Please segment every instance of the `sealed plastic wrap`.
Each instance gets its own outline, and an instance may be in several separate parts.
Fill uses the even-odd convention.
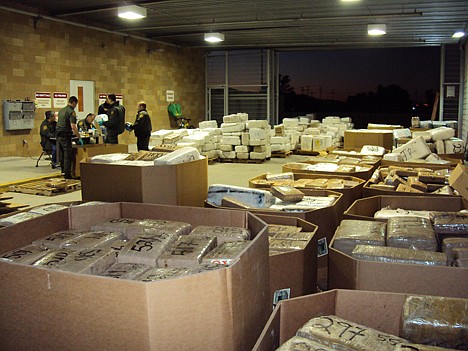
[[[67,206],[56,204],[49,204],[47,205],[39,206],[34,208],[29,211],[29,213],[34,213],[42,215],[55,212],[68,208]]]
[[[281,234],[286,236],[286,238],[297,233],[301,232],[302,228],[300,227],[286,225],[272,224],[268,224],[268,232],[269,236],[274,236],[277,234]]]
[[[115,257],[118,257],[119,254],[122,250],[128,243],[128,240],[126,239],[119,239],[109,243],[109,245],[108,246],[104,246],[103,248],[107,248],[112,250],[115,255]]]
[[[225,242],[239,241],[250,240],[250,233],[248,229],[238,227],[210,226],[198,226],[192,230],[192,232],[188,235],[193,236],[208,237],[217,239],[217,244],[220,245]]]
[[[350,256],[356,245],[362,245],[385,246],[385,242],[386,224],[382,222],[361,220],[342,220],[339,227],[336,230],[333,243],[334,248]]]
[[[277,233],[271,236],[271,238],[278,239],[297,240],[304,241],[308,241],[313,237],[314,233],[312,232],[301,232],[291,233],[283,232],[281,233]]]
[[[54,269],[59,269],[61,266],[66,264],[76,252],[68,249],[59,249],[55,250],[51,250],[45,255],[31,265],[35,266],[44,267]]]
[[[317,317],[310,320],[303,326],[298,331],[296,335],[302,337],[318,342],[326,346],[336,350],[350,351],[354,350],[365,351],[393,351],[395,346],[400,343],[404,343],[408,341],[399,337],[381,332],[377,330],[349,321],[333,315]]]
[[[109,249],[89,249],[87,250],[75,251],[61,264],[56,267],[58,269],[76,273],[97,275],[103,272],[117,261],[114,252]]]
[[[437,242],[431,221],[427,219],[418,217],[393,217],[388,219],[387,236],[386,243],[387,241],[387,246],[420,250],[433,251],[437,251]]]
[[[218,184],[214,184],[209,186],[207,199],[208,202],[217,206],[221,206],[221,201],[224,196],[228,196],[233,198],[246,204],[251,207],[260,208],[270,207],[275,201],[275,197],[268,191],[230,185]]]
[[[285,179],[294,180],[294,174],[291,172],[285,172],[281,173],[274,173],[276,174],[268,173],[266,175],[266,180],[269,181],[283,180]]]
[[[385,207],[378,211],[374,214],[374,218],[381,219],[386,219],[394,217],[410,216],[411,217],[419,217],[429,219],[431,218],[431,211],[415,210],[410,210],[398,208],[399,209],[393,209],[389,207]]]
[[[408,296],[403,306],[402,325],[401,335],[414,343],[424,344],[463,350],[468,350],[468,299],[447,298],[432,296]]]
[[[153,267],[157,267],[157,259],[177,240],[178,236],[172,232],[167,232],[161,229],[159,230],[154,230],[151,232],[134,237],[119,253],[118,258],[118,263],[133,263],[144,264]]]
[[[43,257],[48,253],[48,249],[40,246],[33,245],[29,245],[24,247],[18,248],[4,253],[0,255],[0,261],[12,263],[16,263],[28,265],[33,263],[39,259]]]
[[[468,250],[468,236],[465,238],[445,238],[442,243],[442,251],[445,252],[449,260],[450,266],[453,261],[461,257],[455,257],[454,250],[455,249],[460,249],[464,248]]]
[[[299,336],[295,336],[290,339],[281,345],[276,351],[336,351],[336,349],[332,347],[328,347],[315,341],[310,340]]]
[[[269,208],[283,211],[308,211],[332,206],[337,199],[335,196],[331,195],[329,196],[304,196],[302,200],[298,202],[277,201],[276,203]]]
[[[276,239],[271,237],[269,237],[269,246],[270,250],[287,252],[288,251],[299,250],[303,250],[307,246],[308,242],[309,241],[301,240]]]
[[[81,250],[95,248],[99,248],[107,246],[116,240],[123,238],[123,234],[119,232],[97,231],[87,231],[80,235],[65,242],[62,247],[65,248],[69,248],[73,250]]]
[[[468,213],[450,212],[438,212],[433,214],[432,219],[434,230],[437,235],[443,234],[447,234],[455,236],[462,235],[460,236],[466,235],[468,238]]]
[[[357,259],[364,260],[384,262],[393,263],[414,264],[434,266],[447,266],[447,257],[445,253],[434,252],[422,250],[416,250],[400,248],[363,245],[357,245],[353,251],[351,256]]]
[[[270,192],[281,200],[284,201],[300,201],[304,198],[304,193],[297,189],[291,186],[273,186],[270,188]]]
[[[133,230],[137,230],[139,233],[143,229],[140,223],[141,220],[128,218],[113,218],[97,224],[90,227],[91,231],[113,231],[111,232],[117,231],[123,234],[128,238],[130,238],[126,231],[130,231],[132,228],[137,227]]]
[[[127,229],[127,237],[130,239],[140,234],[145,234],[149,233],[154,229],[157,233],[160,229],[168,232],[172,232],[176,235],[186,235],[190,233],[193,227],[188,223],[184,222],[166,220],[148,219],[144,219],[137,222],[139,228],[131,228]]]
[[[98,275],[120,279],[133,280],[143,274],[147,271],[152,267],[141,264],[125,263],[115,263],[103,272]]]
[[[109,154],[97,155],[92,157],[90,162],[93,163],[102,163],[109,164],[114,163],[118,161],[122,161],[126,159],[129,155],[128,153],[111,153],[113,154]]]
[[[54,233],[36,240],[31,244],[35,245],[40,246],[44,248],[57,249],[64,248],[67,244],[73,240],[75,240],[81,236],[86,234],[88,231],[78,230],[67,230]]]
[[[171,246],[168,251],[161,255],[157,262],[158,267],[167,268],[191,268],[195,267],[201,263],[203,258],[206,254],[217,246],[217,242],[216,237],[210,238],[212,237],[193,236],[190,235],[186,236],[180,236],[178,240],[173,244]]]
[[[14,225],[34,218],[41,216],[41,214],[35,213],[26,212],[22,212],[17,214],[16,214],[0,219],[0,227],[5,227]]]
[[[394,351],[458,351],[454,349],[450,349],[442,347],[426,345],[418,344],[400,344],[395,347]]]
[[[239,257],[241,253],[250,243],[249,241],[237,241],[235,242],[225,242],[211,251],[205,256],[204,255],[202,263],[210,263],[231,264],[232,261]]]
[[[154,160],[154,165],[172,165],[189,162],[197,160],[201,158],[199,151],[193,147],[183,147],[172,152],[166,155],[161,157]]]
[[[183,276],[190,275],[191,271],[185,268],[153,268],[148,270],[139,276],[134,279],[134,280],[146,282],[152,282],[156,281],[161,280],[171,279]]]

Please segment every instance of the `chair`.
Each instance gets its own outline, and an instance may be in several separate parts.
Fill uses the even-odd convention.
[[[45,150],[43,149],[38,159],[37,158],[36,167],[38,167],[39,162],[44,154],[50,157],[52,157],[52,150]]]

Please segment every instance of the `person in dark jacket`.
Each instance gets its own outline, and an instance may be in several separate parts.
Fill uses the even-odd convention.
[[[80,120],[77,124],[78,131],[81,133],[88,133],[90,130],[94,132],[95,128],[96,129],[93,123],[95,118],[95,114],[91,113],[89,113],[85,118],[85,119]],[[93,137],[91,131],[91,135],[87,137],[82,138],[84,144],[92,144],[96,143],[95,139]]]
[[[106,127],[107,133],[105,140],[105,143],[118,144],[118,135],[122,133],[125,129],[125,109],[123,105],[120,105],[116,98],[116,94],[109,94],[106,101],[109,105],[107,113],[108,117],[108,121],[104,122],[99,122],[101,126]]]
[[[52,159],[52,163],[51,165],[54,170],[57,166],[56,140],[51,139],[56,137],[56,128],[57,120],[55,115],[53,111],[45,111],[45,120],[41,123],[40,128],[41,143],[42,149],[46,152],[51,155]]]
[[[140,101],[137,107],[137,111],[136,119],[133,125],[130,126],[130,130],[133,130],[137,139],[137,145],[138,151],[143,150],[149,150],[149,142],[151,134],[152,128],[151,118],[146,109],[147,105],[144,101]]]

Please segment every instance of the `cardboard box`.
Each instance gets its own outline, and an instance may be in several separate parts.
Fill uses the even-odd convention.
[[[394,165],[404,167],[413,167],[411,168],[422,167],[426,168],[437,169],[454,168],[463,161],[459,160],[461,159],[445,158],[443,157],[444,160],[450,161],[451,162],[445,164],[425,162],[411,162],[391,161],[383,159],[382,159],[381,163],[381,167]]]
[[[266,351],[275,350],[280,345],[295,335],[298,329],[302,327],[306,322],[313,318],[325,315],[333,315],[370,327],[388,334],[399,335],[404,301],[408,295],[403,294],[363,291],[341,290],[333,290],[326,292],[282,301],[273,312],[253,349],[255,351]]]
[[[366,180],[370,179],[374,170],[373,166],[369,165],[358,165],[366,169],[354,172],[337,172],[315,171],[309,171],[301,169],[297,169],[293,167],[290,167],[289,163],[282,166],[282,172],[289,172],[307,174],[333,175],[350,176]]]
[[[465,165],[459,164],[452,172],[449,177],[449,184],[460,193],[463,198],[468,200],[468,170]]]
[[[381,146],[390,151],[393,147],[393,130],[378,130],[360,129],[358,130],[346,130],[344,133],[344,149],[353,148],[361,148],[365,145],[372,145]]]
[[[303,232],[315,233],[305,249],[287,252],[275,255],[269,257],[270,271],[270,301],[273,301],[276,290],[289,289],[289,298],[315,293],[317,290],[317,237],[315,234],[318,227],[315,225],[298,218],[280,216],[262,215],[257,216],[267,224],[276,224],[294,226],[302,228]]]
[[[76,177],[81,177],[80,166],[80,161],[87,158],[90,158],[97,155],[116,153],[128,153],[128,145],[122,144],[86,144],[82,146],[74,145],[73,148],[72,175]]]
[[[262,214],[278,216],[295,217],[314,224],[318,226],[317,233],[317,239],[318,245],[317,250],[318,254],[317,263],[318,267],[317,276],[318,285],[321,289],[325,289],[328,285],[328,245],[333,236],[337,226],[341,221],[343,211],[342,198],[342,194],[333,191],[325,190],[316,190],[304,189],[305,196],[326,196],[333,195],[337,196],[337,200],[333,206],[302,212],[290,212],[265,209],[256,209],[250,208],[245,210],[257,214]],[[205,207],[217,207],[206,202],[205,202]]]
[[[294,173],[294,180],[307,179],[317,179],[321,178],[332,179],[338,179],[357,182],[359,183],[354,187],[343,189],[333,189],[333,191],[343,194],[342,200],[343,206],[346,210],[355,200],[361,198],[363,194],[363,188],[365,181],[360,178],[349,176],[340,175],[320,174]],[[254,183],[255,180],[266,180],[266,174],[262,174],[249,180],[249,188],[260,188],[267,189],[270,187],[266,185],[259,185]],[[308,189],[310,188],[298,188],[299,190]]]
[[[123,201],[186,206],[197,206],[202,207],[208,191],[208,161],[206,157],[192,162],[163,166],[134,166],[91,163],[89,159],[85,159],[80,163],[81,169],[82,197],[83,201],[97,200],[111,202]]]
[[[270,312],[269,293],[268,241],[265,223],[251,214],[240,211],[125,203],[113,203],[95,206],[74,207],[0,230],[0,248],[2,252],[22,246],[54,231],[86,227],[104,220],[115,217],[164,219],[190,222],[192,226],[205,225],[239,226],[250,229],[254,239],[237,261],[229,267],[189,276],[150,283],[79,274],[0,262],[0,297],[3,302],[0,314],[0,338],[3,350],[59,350],[63,349],[92,350],[251,350]]]

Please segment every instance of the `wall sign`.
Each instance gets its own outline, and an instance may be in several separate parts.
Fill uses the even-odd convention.
[[[53,107],[56,108],[62,108],[67,106],[68,100],[68,94],[63,92],[54,92],[53,95]]]
[[[52,107],[51,94],[50,92],[36,92],[35,95],[35,100],[37,108],[45,109],[49,109]]]

